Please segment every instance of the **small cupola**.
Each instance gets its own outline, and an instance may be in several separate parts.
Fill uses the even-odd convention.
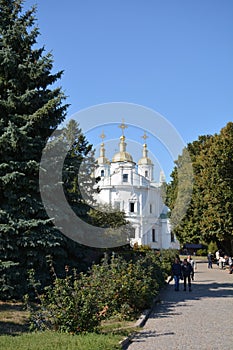
[[[97,159],[97,164],[100,165],[110,164],[109,160],[108,159],[105,155],[105,150],[104,143],[103,141],[106,136],[103,131],[102,134],[99,136],[102,138],[102,142],[100,148],[100,155]]]
[[[142,154],[142,158],[139,159],[138,164],[138,173],[146,178],[151,181],[153,180],[153,164],[151,160],[148,156],[148,152],[147,145],[146,143],[143,144]],[[148,137],[144,131],[144,135],[142,137],[144,140],[145,141]]]
[[[147,144],[144,144],[143,147],[142,158],[139,159],[138,164],[139,165],[153,165],[152,161],[151,160],[148,156]]]
[[[103,178],[109,175],[110,169],[110,162],[106,156],[105,155],[105,149],[103,140],[106,137],[103,131],[102,133],[100,136],[100,137],[102,140],[102,142],[100,146],[100,154],[98,158],[97,159],[97,167],[95,172],[95,176],[98,177],[99,175],[102,179]]]

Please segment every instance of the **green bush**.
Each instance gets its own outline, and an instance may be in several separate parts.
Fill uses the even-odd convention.
[[[171,270],[172,264],[174,261],[175,257],[179,255],[179,254],[178,250],[174,249],[164,249],[159,252],[159,257],[161,261],[161,267],[165,279],[169,276],[171,275]]]
[[[38,296],[40,302],[36,310],[32,310],[31,315],[31,324],[33,329],[38,329],[42,330],[49,329],[65,332],[79,333],[84,332],[97,331],[100,324],[101,320],[115,316],[125,320],[134,318],[144,309],[150,307],[153,299],[163,284],[173,259],[174,252],[168,252],[156,253],[153,251],[150,250],[142,252],[137,252],[131,261],[127,261],[120,256],[113,255],[110,259],[106,256],[99,265],[93,265],[86,275],[82,273],[77,275],[74,270],[71,274],[68,270],[67,277],[62,279],[55,276],[53,285],[45,288],[43,295]]]
[[[208,253],[206,248],[204,249],[198,249],[196,253],[197,256],[207,256]]]
[[[124,319],[129,319],[136,316],[139,312],[150,305],[154,297],[157,293],[162,282],[163,278],[160,268],[154,258],[154,261],[150,252],[146,254],[147,255],[137,257],[136,261],[132,261],[127,262],[120,257],[113,257],[109,265],[107,285],[103,301],[107,302],[108,308],[108,316],[117,315]]]
[[[212,242],[209,243],[208,248],[208,252],[210,252],[215,253],[218,249],[217,243],[212,241]]]
[[[31,328],[42,330],[51,329],[57,331],[79,333],[89,331],[95,331],[100,323],[100,318],[98,314],[97,291],[94,289],[89,288],[89,280],[85,275],[81,274],[78,278],[71,276],[67,276],[65,279],[55,278],[53,285],[45,288],[45,292],[40,298],[40,304],[37,310],[31,311]]]

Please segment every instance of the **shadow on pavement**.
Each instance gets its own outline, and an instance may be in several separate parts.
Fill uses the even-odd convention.
[[[180,291],[176,292],[174,291],[174,287],[172,284],[167,286],[161,295],[162,302],[156,304],[152,311],[150,315],[151,318],[156,317],[156,318],[163,317],[172,317],[178,313],[173,312],[173,307],[185,307],[190,306],[187,300],[198,300],[206,298],[233,298],[233,283],[217,283],[210,280],[207,284],[205,283],[192,283],[192,291],[183,291],[183,284],[180,285]]]
[[[20,334],[24,332],[28,332],[29,326],[27,320],[28,322],[26,315],[24,315],[24,308],[22,304],[12,303],[7,303],[1,302],[0,305],[0,312],[1,316],[0,323],[0,336],[3,335],[8,335],[15,336]]]
[[[146,337],[147,338],[151,337],[153,338],[163,336],[169,335],[173,335],[176,333],[172,332],[169,332],[161,333],[154,331],[147,331],[145,330],[138,333],[134,336],[134,341],[139,342],[144,342]]]
[[[180,286],[180,291],[176,292],[174,290],[174,285],[173,281],[164,288],[161,292],[160,297],[160,301],[157,302],[153,308],[150,314],[150,319],[169,318],[174,318],[174,322],[176,322],[175,316],[182,314],[182,308],[187,307],[191,307],[195,306],[190,301],[201,300],[206,298],[210,299],[223,298],[233,298],[233,277],[231,282],[227,282],[217,283],[214,277],[211,279],[212,276],[207,276],[210,278],[204,280],[203,271],[198,271],[196,274],[196,282],[195,279],[192,283],[192,291],[183,291],[183,281],[181,281]],[[161,333],[154,331],[143,329],[139,333],[134,336],[133,342],[145,342],[145,338],[154,337],[165,336],[175,334],[171,332]],[[199,280],[198,275],[203,278],[203,279]]]

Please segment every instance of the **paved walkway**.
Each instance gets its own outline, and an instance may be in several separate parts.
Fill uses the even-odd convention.
[[[207,269],[207,263],[198,263],[194,281],[192,287],[192,292],[184,292],[182,285],[179,292],[175,292],[173,282],[163,290],[160,297],[161,301],[154,308],[148,320],[140,333],[136,335],[132,342],[127,349],[130,350],[187,350],[233,350],[233,275],[228,274],[226,270],[219,270],[217,266],[213,264],[213,269]]]

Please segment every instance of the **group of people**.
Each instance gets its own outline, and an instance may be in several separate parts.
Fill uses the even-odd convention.
[[[169,282],[174,278],[175,286],[175,291],[179,291],[179,284],[180,280],[183,280],[183,290],[186,291],[187,285],[188,283],[188,288],[191,293],[191,279],[193,282],[194,278],[194,273],[196,265],[194,260],[192,259],[190,255],[188,257],[183,260],[183,262],[181,262],[179,256],[176,256],[176,257],[172,265],[172,274],[171,278]]]
[[[189,254],[182,262],[180,259],[178,255],[177,255],[172,265],[171,276],[168,282],[169,284],[174,278],[175,287],[175,291],[179,291],[180,281],[183,280],[183,290],[186,291],[188,283],[188,288],[191,293],[191,283],[194,279],[194,275],[196,267],[196,263]],[[220,250],[215,253],[216,262],[219,268],[223,269],[227,264],[229,267],[229,273],[232,274],[233,272],[233,259],[229,256],[225,254]],[[210,251],[207,256],[208,264],[208,268],[212,268],[213,255]]]
[[[220,268],[222,269],[226,267],[227,265],[229,268],[229,273],[232,274],[233,270],[233,261],[231,256],[229,256],[222,251],[223,250],[217,250],[215,254],[216,262],[219,267]]]
[[[233,270],[233,264],[232,257],[225,254],[221,249],[215,252],[215,259],[217,266],[221,269],[223,269],[229,266],[229,273],[232,274]],[[208,268],[212,268],[213,260],[214,262],[214,257],[212,253],[210,251],[207,256],[208,264]]]

